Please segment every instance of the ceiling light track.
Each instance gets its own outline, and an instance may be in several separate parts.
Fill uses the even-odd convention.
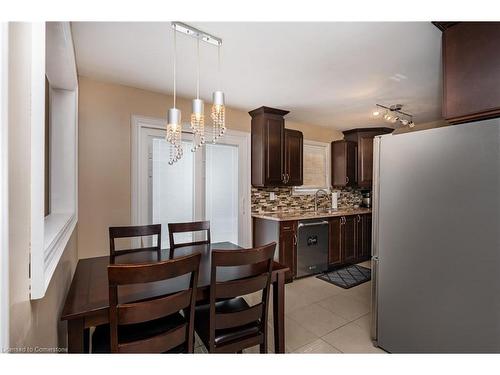
[[[397,122],[401,123],[401,125],[406,126],[413,128],[415,125],[413,121],[413,115],[412,115],[401,110],[403,106],[402,104],[396,104],[389,106],[385,106],[380,104],[376,104],[377,109],[373,113],[374,116],[377,117],[380,115],[381,111],[379,111],[379,108],[383,109],[385,113],[383,119],[393,124]]]
[[[222,39],[207,33],[196,28],[181,22],[174,21],[171,24],[174,29],[175,30],[186,35],[193,37],[205,42],[213,45],[218,46],[222,45]]]

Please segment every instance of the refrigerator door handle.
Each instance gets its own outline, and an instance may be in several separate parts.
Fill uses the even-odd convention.
[[[374,137],[373,150],[373,194],[372,217],[372,272],[371,309],[372,313],[371,320],[371,337],[375,346],[377,346],[378,334],[378,291],[377,293],[378,283],[379,254],[378,243],[378,238],[379,222],[378,217],[379,213],[380,169],[380,158],[381,136]]]
[[[371,338],[375,346],[377,346],[378,332],[378,327],[377,318],[378,320],[377,301],[377,277],[379,262],[377,255],[372,258],[372,270],[371,275],[372,279],[371,296]]]

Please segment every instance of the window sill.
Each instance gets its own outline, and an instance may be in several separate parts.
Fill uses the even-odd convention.
[[[317,191],[321,189],[330,192],[330,188],[326,187],[293,187],[292,190],[292,196],[310,195],[314,195]]]
[[[44,275],[45,288],[47,288],[53,274],[56,268],[76,225],[77,220],[75,213],[63,213],[59,214],[51,214],[44,218],[44,244],[43,261],[45,270]]]

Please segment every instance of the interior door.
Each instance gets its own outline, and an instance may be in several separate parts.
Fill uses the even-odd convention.
[[[183,157],[175,165],[168,165],[169,145],[165,140],[165,131],[160,120],[141,119],[141,124],[146,124],[140,128],[133,164],[137,165],[138,173],[134,173],[132,194],[137,203],[132,206],[133,224],[164,223],[162,230],[162,247],[169,248],[167,223],[210,219],[212,241],[229,241],[244,247],[251,247],[249,183],[249,151],[250,134],[230,130],[215,144],[208,144],[197,152],[192,152],[192,134],[183,134]]]
[[[194,220],[202,215],[195,203],[199,189],[196,183],[195,155],[190,151],[193,146],[192,136],[186,134],[182,139],[183,157],[177,162],[172,165],[168,164],[170,156],[170,145],[163,136],[152,136],[149,143],[151,151],[149,174],[149,205],[152,224],[162,224],[162,248],[170,248],[168,228],[168,223],[196,221]],[[192,242],[193,234],[188,232],[176,234],[175,242]]]

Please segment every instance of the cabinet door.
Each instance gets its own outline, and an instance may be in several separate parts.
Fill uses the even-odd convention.
[[[372,226],[372,214],[366,214],[362,216],[362,252],[361,256],[365,261],[371,257],[371,248]]]
[[[279,259],[280,263],[284,264],[289,267],[294,277],[296,274],[296,222],[281,222],[280,225],[279,248]]]
[[[373,167],[373,141],[374,135],[360,135],[358,139],[358,149],[357,172],[357,185],[361,187],[371,187],[372,183]]]
[[[353,215],[355,223],[355,234],[354,238],[355,258],[356,256],[355,262],[360,262],[363,255],[363,220],[362,215],[356,214],[358,215]]]
[[[285,167],[284,169],[286,185],[291,186],[299,186],[303,184],[303,136],[302,132],[288,129],[284,129],[284,161]]]
[[[275,117],[277,118],[267,117],[265,120],[265,124],[264,129],[265,135],[264,137],[265,141],[264,145],[265,149],[264,157],[265,169],[265,186],[282,185],[284,177],[283,158],[284,121],[283,118]]]
[[[342,264],[341,237],[341,231],[342,227],[341,222],[341,217],[332,217],[329,221],[329,253],[328,262],[330,266],[336,266]]]
[[[452,124],[477,120],[500,116],[500,76],[499,72],[500,60],[500,22],[462,22],[450,27],[443,32],[442,42],[443,58],[443,117]]]
[[[346,263],[353,263],[357,260],[356,237],[356,233],[357,219],[355,214],[350,216],[343,216],[344,220],[344,224],[342,226],[342,240],[343,262]]]
[[[331,147],[331,180],[333,186],[351,186],[356,184],[356,157],[357,147],[356,142],[340,140],[332,142]]]

